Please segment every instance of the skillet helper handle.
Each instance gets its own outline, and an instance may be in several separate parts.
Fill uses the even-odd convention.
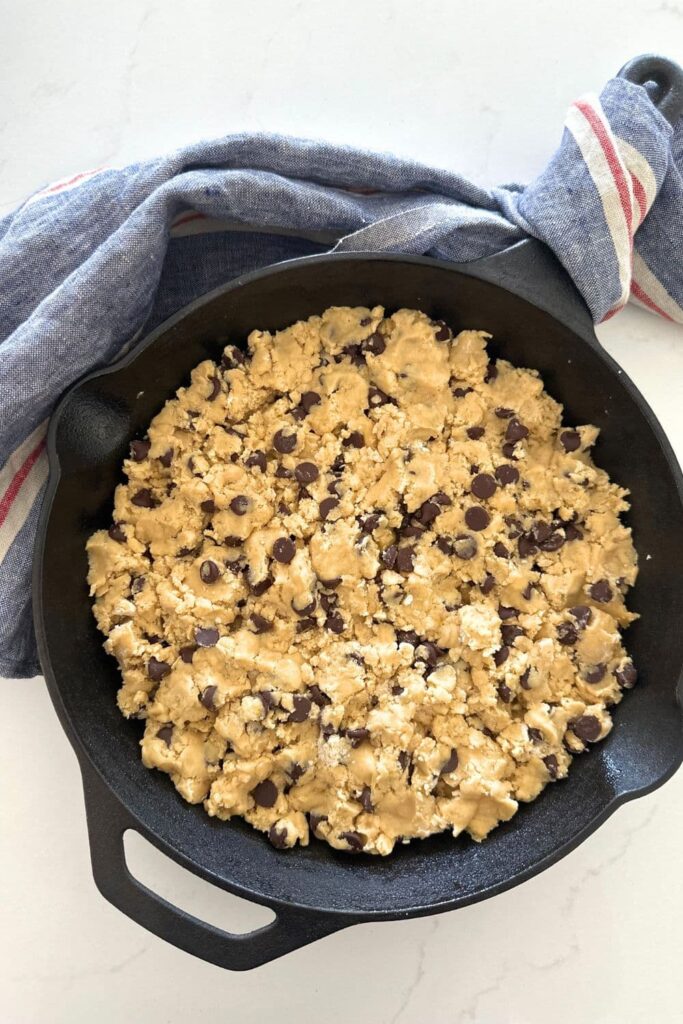
[[[324,915],[292,909],[278,909],[276,918],[267,925],[246,934],[234,934],[215,927],[174,906],[134,878],[126,863],[123,840],[126,829],[138,830],[134,821],[93,771],[84,771],[83,779],[92,868],[95,882],[101,894],[119,910],[137,923],[167,942],[217,966],[239,971],[255,968],[347,926],[347,922]]]
[[[617,76],[644,87],[650,99],[660,112],[672,125],[683,116],[683,69],[672,60],[655,54],[645,54],[634,58],[621,68]]]

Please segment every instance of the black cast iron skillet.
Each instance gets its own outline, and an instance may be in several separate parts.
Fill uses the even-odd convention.
[[[34,581],[35,622],[41,659],[52,700],[82,768],[94,879],[103,895],[126,914],[169,942],[211,962],[232,969],[249,969],[332,932],[360,922],[414,917],[454,909],[499,893],[543,870],[578,845],[623,802],[650,791],[667,780],[683,760],[682,714],[676,695],[683,664],[683,479],[670,446],[642,395],[597,342],[587,310],[565,274],[544,245],[527,240],[494,257],[458,267],[424,258],[358,254],[304,258],[263,270],[219,288],[171,318],[119,363],[80,382],[61,401],[49,429],[50,478],[38,533]],[[569,780],[552,786],[482,843],[440,836],[399,848],[388,859],[342,854],[315,840],[308,847],[280,853],[243,821],[219,822],[181,800],[166,777],[143,767],[138,754],[142,723],[123,720],[114,702],[120,674],[96,630],[86,586],[85,540],[110,521],[112,496],[130,439],[144,432],[149,421],[202,358],[217,357],[227,340],[241,345],[253,326],[275,330],[334,304],[416,307],[458,329],[472,327],[490,331],[497,354],[540,371],[549,393],[565,405],[567,423],[595,423],[602,429],[595,460],[632,493],[631,524],[640,557],[640,574],[629,605],[643,616],[629,631],[626,642],[640,673],[640,683],[617,709],[613,733],[588,756],[576,758]],[[270,925],[245,935],[228,934],[175,908],[132,877],[124,861],[123,834],[129,828],[139,832],[174,860],[224,889],[272,908],[277,916]]]

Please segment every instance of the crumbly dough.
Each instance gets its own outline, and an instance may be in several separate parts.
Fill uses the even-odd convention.
[[[388,316],[379,308],[333,308],[275,334],[251,332],[248,355],[228,345],[220,367],[207,359],[152,421],[146,438],[133,442],[115,498],[113,526],[88,540],[89,578],[96,619],[123,676],[118,703],[124,715],[145,719],[142,762],[169,774],[182,797],[220,818],[243,817],[280,848],[309,843],[311,833],[338,849],[388,855],[396,842],[447,830],[481,839],[568,770],[572,758],[611,730],[610,709],[637,677],[618,631],[634,618],[623,601],[638,572],[631,535],[618,516],[627,508],[626,493],[591,462],[596,427],[562,427],[562,408],[546,393],[538,373],[488,358],[485,333],[468,329],[454,339],[448,326],[407,308]]]

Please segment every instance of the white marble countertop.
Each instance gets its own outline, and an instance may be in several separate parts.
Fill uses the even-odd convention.
[[[180,1024],[190,1020],[297,1021],[457,1024],[625,1024],[648,1019],[664,1024],[683,1020],[679,978],[683,903],[678,850],[683,840],[683,773],[654,794],[624,807],[574,853],[535,879],[495,899],[440,917],[351,928],[249,974],[230,974],[185,955],[133,924],[99,897],[90,873],[82,798],[77,764],[40,680],[0,682],[0,903],[0,1017],[4,1024],[146,1021],[152,1024]],[[391,150],[462,171],[484,183],[527,179],[539,171],[559,138],[566,105],[582,91],[595,90],[630,57],[649,50],[681,55],[683,0],[572,0],[570,18],[565,3],[440,0],[344,0],[252,0],[241,5],[220,0],[175,0],[171,4],[118,0],[114,10],[85,0],[26,0],[3,19],[0,142],[0,212],[9,209],[33,189],[51,180],[100,164],[124,163],[194,139],[242,129],[278,130]],[[602,341],[639,385],[683,457],[683,331],[630,308],[598,331]],[[135,849],[135,871],[164,894],[232,929],[262,923],[264,913],[189,877],[154,851]]]

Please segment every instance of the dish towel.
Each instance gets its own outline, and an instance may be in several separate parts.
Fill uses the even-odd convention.
[[[618,78],[609,81],[600,97],[586,96],[570,106],[561,143],[545,170],[530,185],[483,189],[454,173],[390,156],[279,136],[246,134],[201,142],[165,156],[122,168],[105,167],[72,176],[40,190],[0,222],[0,676],[22,677],[40,673],[32,624],[30,583],[33,542],[47,474],[45,436],[48,419],[60,395],[83,374],[110,363],[133,340],[197,296],[235,276],[284,259],[326,251],[372,250],[424,254],[461,263],[500,251],[530,235],[547,243],[572,277],[597,323],[613,316],[630,298],[663,317],[683,323],[683,119],[672,129],[639,86]]]

